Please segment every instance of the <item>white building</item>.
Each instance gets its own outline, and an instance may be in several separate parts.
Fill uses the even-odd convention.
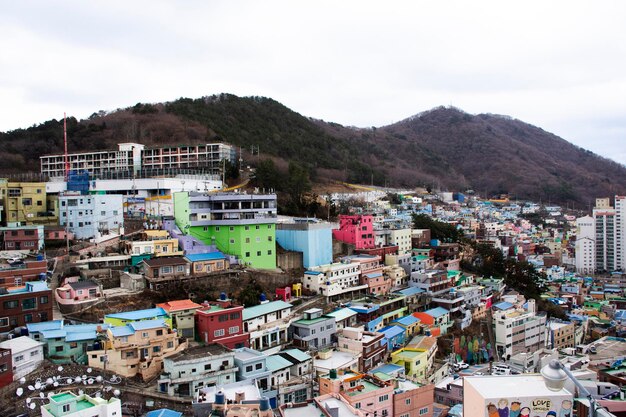
[[[595,271],[605,271],[610,272],[616,270],[616,225],[615,221],[616,217],[616,210],[606,204],[607,199],[596,199],[596,206],[593,210],[593,215],[595,227]]]
[[[576,225],[577,229],[576,233],[575,252],[575,264],[577,273],[588,274],[595,272],[595,227],[594,218],[590,216],[584,216],[576,220]]]
[[[269,351],[266,353],[273,353],[279,351],[281,347],[289,341],[288,336],[288,330],[290,323],[292,305],[283,301],[274,301],[243,309],[243,323],[244,331],[250,334],[250,348],[260,351]]]
[[[526,309],[520,308],[512,308],[504,311],[494,312],[493,317],[495,332],[496,344],[496,348],[499,358],[505,358],[521,352],[532,351],[545,346],[546,316],[536,314],[535,300],[527,300],[527,305]]]
[[[615,240],[616,249],[615,260],[615,266],[616,270],[626,271],[626,196],[615,196]]]
[[[120,399],[113,397],[108,400],[100,397],[92,397],[86,394],[81,394],[77,395],[71,392],[67,391],[55,394],[49,397],[49,403],[41,406],[41,413],[42,417],[118,417],[122,416]]]
[[[368,285],[366,284],[360,285],[361,265],[357,262],[339,262],[315,267],[305,271],[303,279],[303,284],[306,289],[328,297],[338,296],[342,294],[367,291]]]
[[[565,389],[554,391],[548,389],[541,375],[526,375],[496,376],[470,376],[464,378],[463,387],[463,415],[472,417],[485,416],[512,415],[540,417],[559,416],[573,416],[573,395]]]
[[[9,349],[11,350],[13,369],[13,379],[17,380],[38,368],[44,359],[43,350],[44,343],[36,341],[26,336],[21,336],[0,343],[0,348]]]
[[[105,177],[114,173],[128,173],[135,174],[141,171],[148,173],[152,172],[156,174],[171,169],[182,169],[197,168],[217,172],[221,169],[223,160],[227,160],[232,163],[236,163],[236,152],[232,146],[220,143],[149,148],[137,143],[118,143],[118,150],[77,153],[68,154],[67,161],[70,170],[88,171],[93,177]],[[41,173],[52,178],[65,176],[65,155],[46,155],[40,157]]]
[[[79,239],[93,239],[97,242],[112,236],[123,234],[123,195],[106,194],[84,195],[69,192],[64,195],[59,196],[59,212],[60,224],[63,226],[67,225],[70,231]]]

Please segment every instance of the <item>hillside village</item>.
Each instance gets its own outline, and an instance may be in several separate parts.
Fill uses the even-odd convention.
[[[573,383],[551,391],[541,378],[553,360],[575,375],[596,401],[616,416],[625,415],[626,329],[626,196],[599,198],[587,213],[552,204],[481,196],[471,190],[392,189],[344,184],[350,191],[329,193],[327,218],[288,217],[278,211],[277,194],[253,187],[253,171],[238,184],[224,184],[224,164],[240,165],[236,147],[224,143],[150,148],[136,143],[121,143],[116,150],[41,156],[43,183],[1,178],[0,277],[0,408],[9,415],[76,416],[141,416],[298,417],[315,414],[330,417],[360,417],[529,416],[587,416],[591,403]],[[330,206],[343,208],[336,218],[330,218]]]

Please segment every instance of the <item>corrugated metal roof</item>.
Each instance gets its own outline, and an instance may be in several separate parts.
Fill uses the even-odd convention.
[[[225,255],[218,251],[216,252],[205,253],[195,254],[190,254],[185,256],[185,258],[191,262],[195,262],[215,260],[226,259]]]
[[[433,317],[439,317],[449,313],[445,308],[440,307],[436,307],[436,308],[425,311],[425,313]]]
[[[310,356],[306,353],[298,349],[289,349],[281,352],[280,351],[280,355],[285,354],[295,359],[296,361],[301,362],[305,362],[311,360],[311,356]]]
[[[167,312],[161,307],[156,308],[148,309],[117,313],[109,314],[104,317],[107,318],[111,318],[125,320],[139,320],[162,316],[167,316]]]
[[[128,326],[135,330],[143,330],[157,328],[168,327],[163,319],[156,319],[154,320],[146,320],[129,323]]]
[[[292,363],[286,359],[278,355],[269,355],[266,360],[266,367],[272,372],[291,367]]]
[[[336,321],[341,321],[346,319],[357,315],[357,312],[346,307],[326,314],[326,316],[333,317],[334,317]]]
[[[63,320],[52,320],[54,321],[49,321],[37,323],[27,323],[26,326],[29,332],[30,333],[41,332],[47,330],[54,330],[63,328]]]
[[[292,307],[292,305],[281,300],[279,300],[243,309],[243,320],[249,320],[263,315],[268,314]]]

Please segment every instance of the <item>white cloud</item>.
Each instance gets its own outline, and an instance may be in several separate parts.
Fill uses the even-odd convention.
[[[115,1],[100,3],[76,1],[38,2],[7,2],[0,4],[0,94],[4,108],[0,116],[0,130],[8,130],[62,116],[63,110],[82,118],[100,109],[113,109],[141,102],[154,102],[226,92],[242,95],[266,95],[302,114],[347,125],[378,126],[391,123],[435,106],[452,104],[472,113],[486,112],[504,114],[532,123],[593,151],[626,163],[624,151],[626,74],[626,27],[622,24],[626,2],[539,1],[512,2],[492,1],[400,1],[396,2],[352,1],[293,2],[286,1],[137,2]]]

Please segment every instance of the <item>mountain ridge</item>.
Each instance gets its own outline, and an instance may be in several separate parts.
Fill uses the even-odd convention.
[[[482,114],[472,115],[457,108],[441,106],[415,114],[390,125],[366,128],[350,127],[301,115],[271,98],[261,97],[238,97],[229,93],[194,99],[184,98],[164,103],[138,105],[112,112],[95,113],[86,120],[68,119],[68,139],[70,152],[116,148],[116,143],[131,141],[153,146],[167,144],[198,143],[221,140],[242,148],[247,163],[254,165],[262,159],[272,158],[283,173],[291,160],[306,167],[314,181],[337,180],[358,183],[409,187],[422,186],[458,190],[471,188],[482,194],[490,195],[507,193],[520,198],[587,205],[593,198],[626,193],[626,167],[576,146],[545,130],[505,115]],[[0,133],[0,160],[5,161],[0,172],[38,171],[38,156],[62,152],[62,121],[52,120],[29,128]],[[250,153],[251,146],[260,149],[260,153]]]

